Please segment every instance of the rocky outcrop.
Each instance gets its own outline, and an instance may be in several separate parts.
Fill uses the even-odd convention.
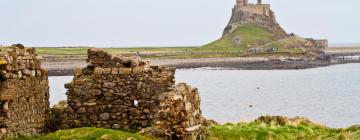
[[[150,66],[149,62],[137,57],[113,56],[108,53],[101,50],[93,49],[88,50],[88,66],[82,69],[74,70],[74,78],[72,82],[66,85],[68,98],[66,105],[54,109],[54,113],[56,114],[57,122],[61,129],[81,127],[96,127],[117,129],[140,130],[155,125],[165,129],[167,134],[171,134],[170,139],[180,139],[187,138],[196,139],[200,133],[202,118],[200,107],[200,99],[196,89],[190,87],[182,84],[176,87],[174,78],[175,68],[169,67]],[[163,119],[164,114],[170,115]]]
[[[9,47],[1,47],[0,50],[0,139],[3,139],[7,137],[15,137],[19,135],[27,135],[40,134],[46,131],[46,126],[49,116],[50,109],[49,106],[49,89],[47,75],[47,71],[42,69],[38,58],[34,48],[25,48],[20,44]]]
[[[291,118],[280,116],[272,116],[266,115],[268,116],[262,116],[255,120],[255,122],[268,124],[280,126],[288,125],[292,125],[296,126],[301,125],[308,125],[312,126],[325,127],[325,125],[318,123],[313,122],[306,118],[301,117],[297,117]]]

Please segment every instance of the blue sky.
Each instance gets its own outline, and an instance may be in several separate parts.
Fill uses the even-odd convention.
[[[235,0],[139,0],[30,0],[0,0],[0,44],[8,45],[15,43],[22,43],[28,46],[96,46],[100,47],[119,46],[187,46],[202,45],[210,42],[220,37],[223,29],[226,25],[230,17]],[[323,38],[328,38],[331,43],[360,43],[360,8],[356,8],[360,4],[360,0],[348,0],[344,1],[334,0],[262,0],[266,3],[272,4],[272,8],[275,12],[279,23],[284,27],[287,32],[294,32],[299,35],[306,37]]]

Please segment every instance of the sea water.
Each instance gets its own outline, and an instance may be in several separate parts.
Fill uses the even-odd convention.
[[[184,82],[198,88],[201,96],[201,108],[205,117],[222,123],[229,122],[250,121],[262,115],[278,115],[290,117],[301,116],[306,117],[313,121],[327,125],[331,127],[346,127],[360,123],[360,64],[345,64],[319,68],[300,70],[237,70],[206,68],[188,69],[180,69],[176,71],[176,83]],[[50,77],[50,100],[51,106],[62,100],[66,100],[64,84],[72,80],[72,76],[66,76],[62,77]]]

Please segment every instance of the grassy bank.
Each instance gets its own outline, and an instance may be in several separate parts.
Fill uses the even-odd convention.
[[[280,125],[268,124],[257,122],[247,123],[229,124],[214,126],[210,128],[211,136],[211,140],[272,140],[360,140],[360,128],[338,129],[334,129],[321,126],[311,125],[307,124],[291,125]]]
[[[161,140],[150,136],[146,136],[142,135],[136,133],[126,132],[115,130],[99,128],[76,128],[78,129],[61,130],[44,136],[30,137],[21,137],[17,139],[12,139],[15,140]]]
[[[344,129],[336,129],[317,124],[302,118],[294,118],[276,117],[264,116],[266,117],[261,117],[253,122],[245,123],[246,122],[238,123],[229,123],[222,125],[214,125],[209,128],[209,136],[208,140],[360,140],[360,126],[355,126]],[[156,140],[160,138],[153,138],[155,137],[141,135],[137,133],[126,132],[115,130],[96,128],[77,128],[79,129],[62,130],[43,136],[41,136],[30,138],[23,137],[15,140],[93,140],[97,139],[104,140]]]

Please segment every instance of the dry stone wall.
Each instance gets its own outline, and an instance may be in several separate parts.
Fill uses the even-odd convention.
[[[66,85],[68,98],[65,107],[58,107],[53,109],[59,120],[58,122],[61,129],[81,127],[97,127],[117,129],[139,130],[156,125],[160,125],[175,138],[181,138],[188,135],[196,138],[201,127],[202,118],[200,108],[200,100],[196,90],[184,85],[177,88],[174,87],[175,82],[174,78],[175,68],[169,67],[150,66],[148,62],[137,57],[113,56],[108,53],[101,50],[93,49],[88,50],[88,65],[86,68],[74,70],[74,78],[72,82]],[[171,114],[170,120],[160,117],[163,112]]]
[[[7,137],[15,137],[19,135],[29,135],[42,133],[46,131],[46,126],[49,116],[49,91],[47,75],[47,71],[42,69],[38,58],[34,48],[24,48],[22,45],[18,44],[10,47],[1,47],[0,50],[0,139]]]
[[[156,113],[155,118],[155,124],[151,127],[147,128],[145,131],[149,132],[150,134],[168,139],[177,138],[187,140],[204,139],[206,136],[206,130],[203,125],[205,120],[202,117],[202,113],[200,109],[200,98],[197,89],[183,83],[176,86],[173,90],[163,94],[159,97],[162,101],[160,104],[161,109]]]

